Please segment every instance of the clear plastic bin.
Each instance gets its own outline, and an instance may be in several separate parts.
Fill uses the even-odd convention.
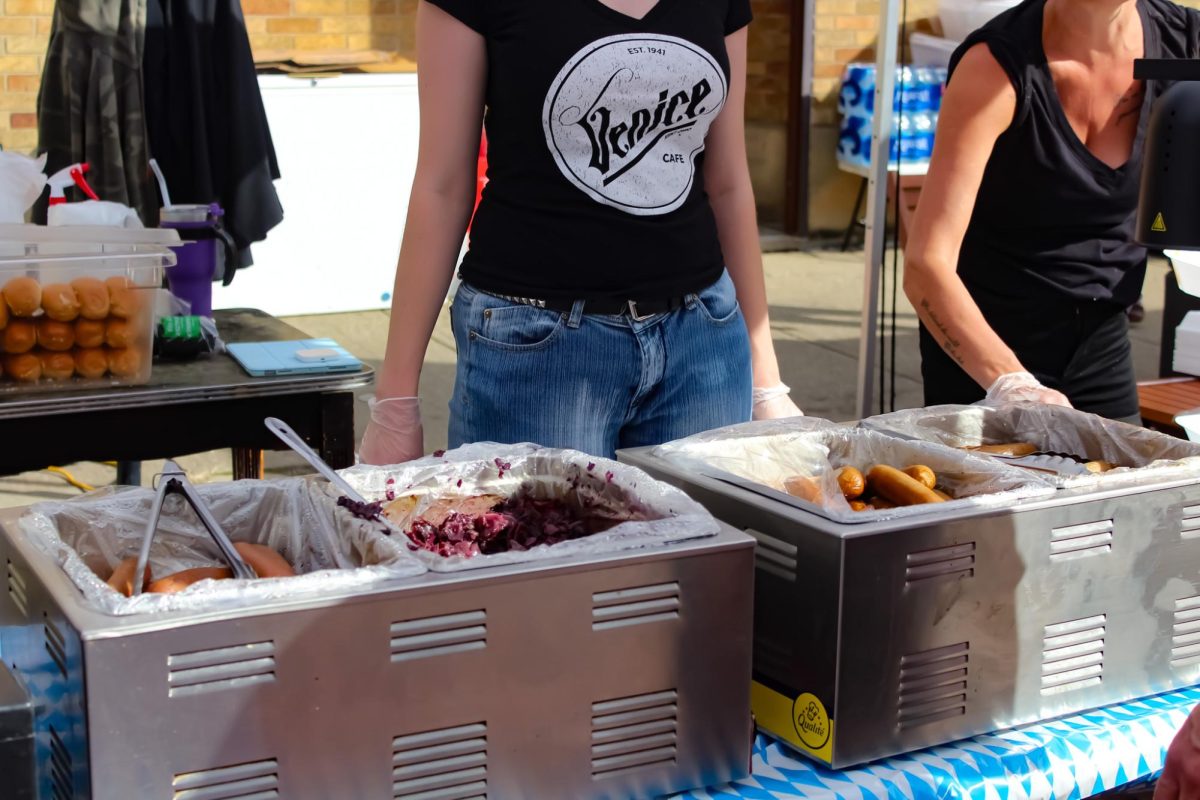
[[[175,254],[168,248],[182,244],[175,230],[125,229],[89,226],[49,227],[30,225],[0,225],[0,393],[85,387],[146,384],[151,376],[153,347],[154,291],[163,285],[163,270],[175,264]]]

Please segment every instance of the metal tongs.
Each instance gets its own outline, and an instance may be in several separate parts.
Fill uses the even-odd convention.
[[[288,425],[278,418],[269,417],[264,420],[266,427],[288,446],[291,450],[303,458],[321,475],[350,500],[360,503],[368,502],[352,486],[335,471]]]
[[[253,579],[258,576],[246,563],[234,547],[221,526],[213,516],[188,479],[185,472],[174,461],[168,460],[158,478],[157,492],[138,556],[137,566],[132,583],[132,595],[136,596],[142,593],[142,579],[145,573],[152,541],[158,527],[164,503],[168,495],[181,495],[195,512],[232,570],[235,579]]]
[[[1013,456],[995,453],[986,453],[976,452],[977,455],[983,455],[1000,460],[1007,464],[1032,470],[1045,472],[1062,476],[1086,475],[1090,473],[1085,464],[1080,458],[1071,454],[1046,451],[1039,451],[1021,456]]]

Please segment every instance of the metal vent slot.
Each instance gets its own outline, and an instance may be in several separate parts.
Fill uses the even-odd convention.
[[[631,772],[655,768],[674,764],[677,758],[678,736],[678,722],[677,691],[661,692],[595,703],[592,707],[592,777],[597,780],[611,778]]]
[[[393,739],[393,797],[408,800],[483,800],[487,791],[487,725],[483,722],[397,737]]]
[[[391,661],[399,662],[466,652],[485,648],[487,644],[486,612],[482,610],[466,612],[394,623],[390,626],[391,640]]]
[[[1180,668],[1200,663],[1200,596],[1193,596],[1176,600],[1173,618],[1170,664],[1173,668]]]
[[[49,727],[50,741],[50,761],[51,787],[54,800],[71,800],[75,797],[73,777],[74,773],[71,755],[52,723]]]
[[[225,690],[274,681],[276,663],[274,642],[265,641],[200,651],[169,655],[167,659],[169,697],[180,697],[213,691]]]
[[[1200,537],[1200,504],[1181,508],[1181,526],[1180,530],[1181,538],[1188,539]]]
[[[7,586],[10,597],[15,605],[24,617],[28,618],[28,593],[26,580],[11,560],[6,559],[7,573]]]
[[[798,550],[796,546],[774,537],[752,529],[746,529],[745,532],[756,540],[755,557],[755,568],[792,583],[797,582]]]
[[[641,624],[679,619],[680,599],[680,590],[678,582],[667,583],[598,593],[593,594],[593,630],[603,630]]]
[[[1112,546],[1114,525],[1112,519],[1051,529],[1050,550],[1050,560],[1054,562],[1074,559],[1088,556],[1101,555],[1111,552]]]
[[[1066,692],[1100,684],[1102,680],[1107,616],[1103,614],[1092,617],[1046,626],[1044,630],[1041,687],[1041,694],[1046,695]]]
[[[274,759],[258,761],[174,775],[172,784],[174,789],[173,800],[265,800],[279,797],[278,784],[278,762]]]
[[[906,587],[916,582],[941,578],[963,579],[973,577],[976,558],[975,551],[977,545],[973,542],[931,550],[911,553],[907,554],[905,575]]]
[[[44,627],[44,645],[47,652],[59,670],[64,679],[68,678],[66,648],[66,640],[60,629],[44,611],[43,615]]]
[[[901,658],[897,712],[897,726],[903,730],[966,714],[970,649],[969,642],[906,655]]]

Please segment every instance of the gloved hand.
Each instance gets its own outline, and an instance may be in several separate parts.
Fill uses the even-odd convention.
[[[371,411],[371,418],[359,449],[359,462],[374,465],[392,465],[412,460],[424,456],[423,430],[418,399],[413,397],[379,399],[372,398],[367,401]]]
[[[1029,372],[1015,372],[1001,375],[987,391],[984,404],[991,405],[1020,402],[1032,402],[1071,407],[1071,403],[1065,395],[1042,384]]]
[[[1188,800],[1200,796],[1200,706],[1197,706],[1178,732],[1168,750],[1162,774],[1158,781],[1154,794],[1154,800]]]
[[[779,419],[800,416],[804,416],[803,412],[790,398],[790,388],[781,383],[775,386],[764,388],[754,387],[753,392],[753,407],[752,420],[760,420]]]

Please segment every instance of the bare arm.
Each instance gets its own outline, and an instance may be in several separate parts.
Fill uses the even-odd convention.
[[[397,270],[385,360],[378,377],[378,398],[416,396],[425,353],[452,276],[473,207],[475,195],[475,172],[482,122],[486,76],[486,45],[482,36],[437,7],[422,1],[418,7],[417,49],[420,108],[420,140],[417,164]]]
[[[707,137],[704,173],[705,186],[715,215],[720,242],[729,273],[734,283],[750,336],[755,387],[769,387],[780,383],[780,374],[770,329],[762,257],[759,241],[755,204],[746,153],[744,115],[746,74],[747,29],[743,28],[725,37],[731,68],[730,88],[726,105],[712,125]]]
[[[1003,374],[1024,371],[1019,359],[988,324],[957,273],[959,255],[985,169],[997,139],[1011,124],[1016,108],[1016,94],[1009,79],[984,43],[971,48],[961,61],[944,97],[933,155],[906,249],[904,288],[919,317],[946,353],[985,389]]]

